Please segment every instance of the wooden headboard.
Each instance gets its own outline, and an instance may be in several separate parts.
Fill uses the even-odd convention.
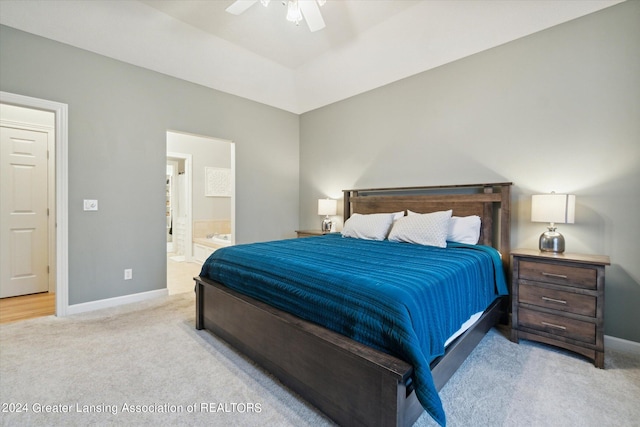
[[[405,211],[409,210],[420,213],[426,213],[452,209],[454,216],[478,215],[481,219],[481,231],[479,243],[497,248],[501,252],[506,274],[508,270],[510,247],[510,191],[512,183],[487,183],[483,184],[387,188],[379,188],[348,190],[343,190],[344,198],[344,222],[354,213],[368,214],[375,213]]]

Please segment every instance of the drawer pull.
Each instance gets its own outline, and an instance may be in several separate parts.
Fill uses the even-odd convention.
[[[545,272],[540,273],[544,276],[558,278],[565,279],[569,278],[567,277],[569,276],[558,274],[549,273]]]
[[[545,301],[550,302],[562,304],[567,304],[567,301],[565,300],[556,299],[547,297],[546,296],[542,296],[541,299]]]
[[[554,324],[546,322],[545,323],[544,321],[540,323],[544,326],[547,326],[553,328],[562,330],[566,330],[567,328],[564,326]]]

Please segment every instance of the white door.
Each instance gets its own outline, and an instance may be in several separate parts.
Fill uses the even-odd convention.
[[[7,127],[2,126],[0,132],[0,298],[48,291],[48,261],[47,162],[48,133],[30,130]]]

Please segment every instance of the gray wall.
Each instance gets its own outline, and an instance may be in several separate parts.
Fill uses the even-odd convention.
[[[166,130],[174,130],[232,140],[236,143],[236,209],[237,243],[292,237],[298,224],[299,146],[299,116],[173,78],[3,26],[0,30],[0,90],[69,104],[69,304],[75,304],[152,290],[166,287],[165,188]],[[84,212],[81,205],[84,198],[99,199],[99,212]],[[124,268],[133,268],[133,280],[124,282],[123,275]]]
[[[327,107],[298,116],[5,27],[0,27],[0,90],[69,104],[69,150],[70,304],[74,304],[165,287],[164,194],[166,130],[171,129],[236,141],[237,237],[239,243],[291,237],[299,219],[301,228],[318,228],[321,218],[315,214],[317,197],[338,197],[344,188],[514,181],[512,247],[534,247],[544,226],[529,221],[530,194],[552,190],[577,194],[576,224],[560,227],[567,240],[567,251],[611,255],[612,266],[607,269],[606,334],[639,342],[640,265],[638,258],[640,195],[640,30],[640,2],[630,1]],[[97,198],[101,204],[98,213],[82,212],[82,198]],[[134,268],[134,280],[123,282],[123,268]]]
[[[339,197],[342,189],[355,188],[512,181],[514,185],[512,247],[535,248],[544,224],[530,222],[530,194],[542,192],[569,192],[577,195],[576,224],[559,226],[567,241],[567,252],[609,254],[612,264],[606,271],[605,333],[640,343],[640,249],[640,110],[640,2],[634,1],[622,4],[346,100],[302,115],[300,151],[300,227],[318,229],[320,217],[316,214],[316,198]]]

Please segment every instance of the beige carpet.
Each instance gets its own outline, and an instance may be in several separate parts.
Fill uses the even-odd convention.
[[[47,317],[0,326],[0,401],[9,412],[0,412],[1,426],[167,425],[250,426],[314,426],[331,425],[330,421],[270,377],[210,334],[194,330],[194,295],[190,292],[131,305],[61,318]],[[640,357],[607,351],[606,370],[599,370],[580,357],[524,341],[519,345],[509,342],[500,331],[492,330],[441,392],[449,426],[637,426],[640,415]],[[436,425],[424,414],[415,425],[421,426]]]

